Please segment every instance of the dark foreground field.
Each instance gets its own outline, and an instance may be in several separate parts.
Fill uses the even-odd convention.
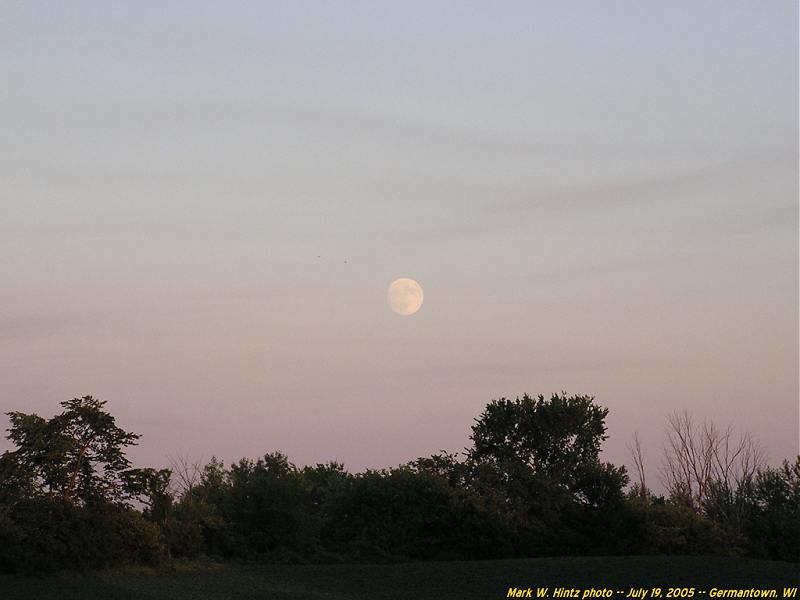
[[[509,586],[526,588],[542,586],[626,588],[630,586],[694,586],[706,591],[713,587],[731,587],[796,586],[800,581],[800,564],[740,559],[689,557],[586,557],[468,562],[417,563],[396,565],[226,566],[205,570],[156,574],[64,575],[35,578],[0,576],[0,600],[72,600],[150,600],[173,599],[202,600],[265,599],[389,600],[432,599],[481,599],[505,598]],[[704,593],[695,597],[708,598]]]

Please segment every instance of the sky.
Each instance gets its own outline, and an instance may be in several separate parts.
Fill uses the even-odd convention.
[[[7,2],[0,22],[0,409],[54,415],[60,401],[89,394],[105,399],[120,425],[144,436],[131,454],[139,465],[163,465],[176,456],[230,461],[280,449],[299,465],[339,459],[350,469],[389,467],[439,450],[463,450],[473,421],[491,398],[559,392],[591,395],[610,410],[604,459],[630,465],[626,444],[638,430],[652,478],[657,477],[666,414],[681,410],[756,434],[773,463],[798,453],[798,13],[796,1],[561,2],[194,2]],[[416,279],[424,290],[424,306],[413,316],[397,316],[386,305],[387,286],[400,276]]]

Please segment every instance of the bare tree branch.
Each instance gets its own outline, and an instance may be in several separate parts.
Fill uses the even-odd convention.
[[[169,461],[173,476],[171,482],[172,492],[176,497],[181,498],[187,494],[199,484],[202,471],[202,460],[191,460],[187,455],[180,454],[173,457],[169,457]]]
[[[626,444],[634,464],[638,479],[639,493],[645,502],[649,502],[649,491],[646,483],[644,454],[641,445],[638,429],[634,434],[632,442]]]
[[[673,499],[681,499],[698,512],[702,511],[711,487],[730,496],[755,474],[764,465],[764,454],[760,445],[748,431],[737,435],[734,425],[729,425],[723,430],[710,420],[697,422],[690,413],[684,411],[668,414],[666,421],[666,438],[661,472],[663,481]]]

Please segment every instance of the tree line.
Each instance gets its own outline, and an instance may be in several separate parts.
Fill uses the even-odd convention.
[[[588,396],[561,395],[492,400],[472,424],[471,446],[459,455],[443,452],[393,468],[350,473],[337,461],[298,468],[280,451],[226,465],[213,457],[206,465],[178,459],[171,469],[134,468],[125,453],[140,437],[119,427],[103,401],[88,396],[61,402],[62,411],[52,418],[12,411],[7,436],[15,448],[0,455],[0,572],[36,572],[66,569],[100,569],[128,563],[156,565],[168,560],[213,557],[218,559],[293,562],[327,562],[478,559],[587,554],[695,554],[742,555],[800,562],[800,456],[777,467],[765,466],[758,444],[750,436],[696,421],[687,412],[669,416],[662,474],[668,492],[656,495],[646,484],[644,458],[637,435],[630,446],[636,479],[631,486],[626,468],[602,461],[599,453],[606,436],[607,409]]]

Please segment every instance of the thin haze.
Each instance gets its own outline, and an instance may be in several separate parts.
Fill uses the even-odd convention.
[[[490,398],[557,391],[592,394],[611,410],[607,459],[627,463],[625,444],[638,428],[654,470],[666,412],[683,409],[755,432],[774,461],[798,453],[798,8],[795,1],[725,2],[291,3],[5,3],[0,28],[0,408],[52,414],[60,400],[88,393],[106,399],[123,426],[143,434],[136,462],[162,464],[175,454],[232,459],[281,449],[300,465],[336,458],[352,469],[389,466],[436,451],[463,449],[472,420]],[[398,317],[386,307],[386,286],[397,277],[412,277],[423,285],[426,303],[414,317]]]

